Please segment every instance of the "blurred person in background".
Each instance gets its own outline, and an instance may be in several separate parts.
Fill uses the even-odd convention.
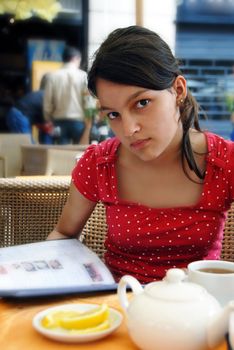
[[[89,130],[91,129],[92,119],[90,116],[90,111],[92,108],[93,99],[89,94],[87,87],[87,73],[80,69],[81,58],[81,54],[79,50],[73,47],[68,46],[64,48],[63,59],[64,64],[62,68],[49,74],[46,84],[43,107],[45,121],[53,123],[55,127],[59,128],[60,132],[56,139],[58,144],[68,144],[72,143],[76,144],[81,143],[89,143]],[[82,136],[85,136],[86,140],[82,139]]]
[[[14,104],[14,99],[8,87],[4,86],[4,85],[1,81],[0,84],[0,132],[9,132],[9,129],[6,123],[6,115],[9,110]]]
[[[21,97],[14,103],[12,103],[12,107],[8,111],[6,115],[6,122],[7,126],[11,133],[27,133],[32,135],[32,126],[34,125],[39,127],[39,140],[40,143],[49,144],[53,143],[53,139],[51,135],[51,129],[44,129],[40,127],[44,123],[43,114],[43,97],[47,76],[46,74],[42,77],[39,90],[30,92]],[[32,137],[32,142],[36,141]]]

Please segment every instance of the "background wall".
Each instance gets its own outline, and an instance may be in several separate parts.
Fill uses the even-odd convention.
[[[124,27],[134,25],[138,22],[143,26],[155,31],[165,39],[174,52],[175,44],[175,26],[176,4],[176,0],[165,0],[161,2],[153,0],[120,0],[116,1],[112,0],[89,0],[89,7],[88,52],[89,65],[93,54],[102,42],[111,31],[119,27]]]
[[[158,34],[165,40],[174,53],[175,51],[175,47],[176,25],[175,21],[176,15],[176,6],[177,0],[165,0],[161,1],[149,0],[143,0],[143,25],[148,28],[154,31]]]
[[[119,0],[115,1],[105,0],[89,0],[89,13],[88,46],[88,59],[91,59],[92,55],[96,51],[100,44],[107,36],[111,31],[119,27],[123,27],[135,24],[135,0]]]

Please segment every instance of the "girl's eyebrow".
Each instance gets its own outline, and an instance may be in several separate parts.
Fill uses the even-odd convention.
[[[99,109],[100,112],[105,112],[103,111],[111,110],[111,108],[109,107],[104,106],[100,106]]]
[[[134,99],[140,95],[146,92],[147,91],[149,91],[149,89],[142,89],[140,90],[139,90],[134,93],[127,98],[126,103],[128,103],[133,99]],[[102,112],[108,110],[112,110],[115,109],[107,106],[100,106],[99,110]]]

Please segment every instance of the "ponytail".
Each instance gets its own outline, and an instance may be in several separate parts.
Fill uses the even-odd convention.
[[[182,150],[182,159],[183,169],[187,175],[185,168],[184,162],[185,158],[191,171],[194,171],[198,178],[203,179],[205,175],[197,165],[196,161],[194,157],[194,152],[191,144],[189,135],[189,131],[192,127],[201,132],[201,129],[199,123],[199,116],[198,118],[199,107],[198,103],[188,90],[186,98],[184,104],[180,108],[182,126],[183,126]]]

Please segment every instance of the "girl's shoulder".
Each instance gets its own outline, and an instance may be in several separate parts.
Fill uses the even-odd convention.
[[[230,167],[234,168],[234,161],[233,163],[234,155],[234,142],[227,140],[220,136],[211,132],[206,132],[208,131],[202,132],[192,131],[190,135],[193,149],[196,154],[203,155],[205,156],[205,160],[212,166],[225,169],[229,169]]]
[[[97,157],[114,156],[116,153],[120,144],[120,141],[115,137],[113,137],[109,139],[103,141],[98,144],[92,145],[87,148],[89,149],[93,149],[93,151]]]
[[[116,155],[120,142],[117,138],[114,137],[101,142],[102,143],[96,144],[92,144],[88,146],[83,154],[77,163],[78,167],[89,166],[92,164],[92,168],[93,167],[99,164],[109,162],[115,159]]]
[[[234,150],[234,144],[231,140],[227,140],[220,136],[211,132],[206,131],[202,132],[199,132],[195,130],[192,130],[190,134],[191,141],[194,151],[201,154],[212,153],[216,153],[217,156],[222,154],[223,152],[227,153],[231,152],[231,154]]]
[[[77,189],[87,198],[92,201],[98,201],[100,198],[100,193],[99,189],[101,188],[102,192],[102,199],[107,193],[109,197],[109,192],[105,192],[109,189],[105,184],[110,182],[110,169],[114,164],[116,157],[116,153],[118,146],[120,143],[117,139],[113,138],[104,141],[98,144],[93,144],[88,147],[87,148],[84,153],[78,161],[75,167],[72,172],[72,180]]]
[[[234,179],[234,142],[227,140],[220,136],[209,132],[205,133],[207,140],[207,145],[208,149],[207,156],[206,155],[207,163],[215,170],[213,171],[218,171],[218,169],[222,169],[225,174],[225,178],[226,176],[228,180],[231,176],[231,183],[233,183]]]
[[[209,132],[205,132],[206,140],[207,144],[208,152],[213,154],[215,156],[220,158],[224,157],[225,158],[229,157],[228,158],[232,156],[234,152],[234,142],[233,142],[230,140],[225,139],[222,137],[216,134]]]

